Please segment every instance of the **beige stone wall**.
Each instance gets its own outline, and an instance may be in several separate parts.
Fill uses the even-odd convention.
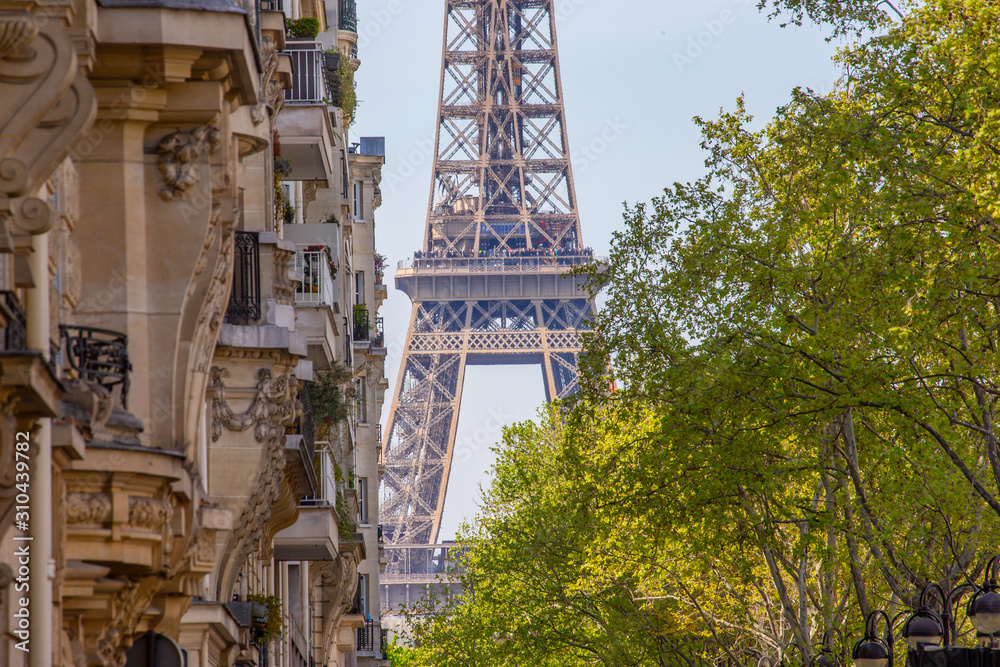
[[[276,216],[272,142],[292,77],[281,17],[265,11],[248,24],[240,13],[66,0],[38,6],[29,1],[0,14],[0,188],[0,319],[5,347],[16,338],[17,353],[0,359],[0,609],[0,665],[121,667],[136,636],[151,630],[180,643],[192,664],[228,665],[261,658],[262,647],[242,615],[249,595],[276,596],[290,632],[266,647],[273,664],[291,667],[297,651],[325,665],[342,664],[353,651],[358,619],[350,613],[360,569],[377,575],[378,551],[370,525],[343,535],[338,524],[357,523],[357,497],[346,478],[369,476],[369,517],[377,518],[377,438],[382,368],[370,349],[354,353],[350,328],[354,270],[367,271],[365,302],[374,304],[371,222],[357,223],[340,186],[348,141],[339,110],[288,111],[302,137],[313,137],[328,169],[320,180],[296,181],[304,228],[334,218],[342,223],[328,242],[340,271],[332,301],[321,308],[296,304],[296,240],[284,237]],[[327,508],[331,549],[323,556],[300,554],[286,535],[311,530],[318,512],[300,501],[317,495],[317,471],[303,443],[300,389],[318,369],[349,362],[353,376],[344,388],[373,385],[366,427],[353,418],[335,429],[335,453],[346,476],[336,502]],[[31,535],[38,558],[30,576],[33,653],[15,649],[17,553],[17,432],[28,433],[33,480]],[[236,232],[257,234],[261,319],[237,324],[225,318],[234,280]],[[24,65],[23,53],[35,59],[31,86],[12,87],[3,76]],[[294,15],[325,17],[332,6],[302,1],[289,8]],[[353,38],[333,25],[324,40],[349,51]],[[83,350],[102,365],[81,367]],[[54,580],[48,577],[48,557],[55,563]]]

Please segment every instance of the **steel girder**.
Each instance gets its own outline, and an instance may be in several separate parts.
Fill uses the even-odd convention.
[[[579,249],[582,239],[566,134],[552,0],[446,0],[440,103],[432,186],[428,206],[424,250],[475,258],[483,252],[540,248]],[[519,295],[518,280],[508,280],[500,298],[484,283],[489,294],[479,298],[451,296],[456,268],[441,269],[441,288],[415,296],[401,368],[384,441],[384,468],[380,511],[388,561],[387,578],[403,575],[393,551],[404,554],[406,546],[437,543],[453,454],[466,366],[473,364],[541,364],[548,401],[567,397],[576,390],[581,338],[594,312],[592,302],[581,292],[539,280],[529,281],[533,290]],[[524,266],[525,275],[538,272],[538,266]],[[434,267],[420,270],[434,278]]]

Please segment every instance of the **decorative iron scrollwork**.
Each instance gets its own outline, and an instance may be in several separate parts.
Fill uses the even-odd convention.
[[[122,406],[127,408],[127,395],[129,387],[129,377],[132,367],[128,359],[127,346],[127,336],[118,332],[98,328],[61,325],[60,330],[68,365],[83,378],[100,385],[110,391],[120,384]]]
[[[26,315],[16,295],[10,291],[1,292],[0,308],[6,321],[6,325],[0,338],[5,351],[22,351],[27,349],[26,322]]]

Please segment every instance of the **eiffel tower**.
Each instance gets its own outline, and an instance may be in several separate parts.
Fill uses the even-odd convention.
[[[467,365],[540,364],[548,401],[566,397],[576,390],[582,331],[586,329],[594,308],[582,289],[583,276],[568,275],[574,266],[593,261],[583,246],[570,161],[559,68],[553,0],[446,0],[441,87],[433,176],[423,248],[414,255],[413,264],[396,272],[396,285],[412,299],[412,314],[384,445],[384,471],[380,513],[388,563],[382,582],[405,581],[439,555],[412,556],[410,546],[433,545],[438,538],[455,443],[465,372]]]

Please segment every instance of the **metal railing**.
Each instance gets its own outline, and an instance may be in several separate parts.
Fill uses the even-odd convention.
[[[389,651],[389,639],[388,637],[389,633],[389,629],[382,629],[380,635],[381,633],[380,644],[380,652],[385,659],[388,655]]]
[[[127,397],[129,386],[129,374],[132,369],[127,352],[127,336],[118,332],[97,328],[61,325],[59,330],[64,343],[63,349],[67,352],[67,362],[82,378],[94,382],[111,391],[117,386],[121,386],[121,396],[122,406],[127,408]]]
[[[288,42],[286,46],[286,52],[291,58],[293,67],[292,88],[285,91],[285,102],[292,104],[314,104],[322,102],[326,92],[324,82],[323,53],[318,42]]]
[[[289,660],[291,665],[308,665],[309,646],[302,629],[294,616],[287,613],[285,617],[289,640],[288,644],[290,651]]]
[[[339,5],[339,29],[357,33],[357,15],[356,0],[340,0]]]
[[[337,495],[337,482],[333,456],[329,449],[329,443],[323,442],[317,444],[314,456],[317,485],[316,496],[304,498],[300,501],[301,506],[318,507],[336,507]]]
[[[372,343],[374,347],[385,347],[384,319],[380,317],[375,319],[375,323],[374,330],[372,334]]]
[[[334,283],[326,251],[317,251],[299,250],[295,258],[295,268],[302,271],[303,279],[296,291],[296,304],[330,305],[334,303],[336,296]]]
[[[488,272],[510,272],[543,271],[564,267],[581,266],[596,263],[607,263],[604,258],[587,255],[564,255],[550,256],[542,255],[540,256],[507,256],[472,258],[454,257],[422,257],[397,263],[399,269],[429,269],[459,272],[477,271]]]
[[[261,318],[259,234],[252,232],[236,231],[234,237],[234,274],[231,294],[225,317],[226,321],[235,324],[251,324]]]
[[[383,525],[379,523],[377,534],[377,542],[380,547],[384,545],[384,538]]]
[[[376,636],[381,637],[381,626],[375,624],[374,620],[368,618],[363,626],[357,629],[357,635],[356,650],[359,652],[374,652],[376,645]]]
[[[435,544],[437,545],[411,545],[394,547],[390,546],[386,547],[384,553],[388,563],[386,571],[379,579],[384,583],[393,583],[398,581],[431,583],[455,579],[459,573],[458,559],[466,548],[459,545]]]
[[[22,351],[27,349],[26,324],[26,315],[15,293],[11,291],[2,291],[2,300],[0,300],[0,308],[7,323],[3,331],[1,342],[5,351]]]
[[[284,0],[261,0],[260,7],[262,11],[284,11]]]

